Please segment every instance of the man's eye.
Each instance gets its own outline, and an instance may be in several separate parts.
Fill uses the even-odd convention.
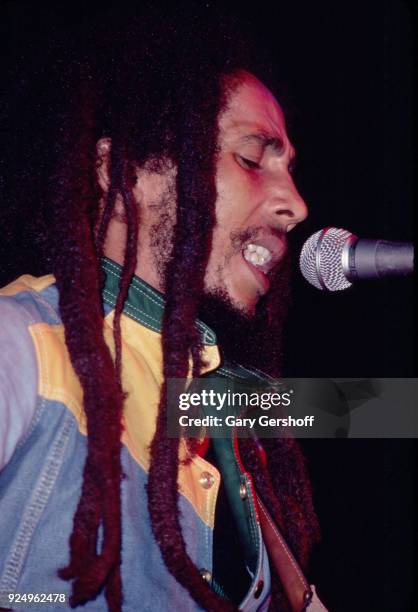
[[[246,169],[260,169],[260,164],[254,161],[244,157],[240,155],[236,155],[235,157],[237,161],[240,166]]]

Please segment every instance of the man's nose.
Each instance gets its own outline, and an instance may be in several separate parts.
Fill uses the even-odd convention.
[[[282,183],[273,187],[268,199],[266,209],[269,219],[269,223],[285,232],[289,231],[306,218],[308,214],[308,209],[304,200],[298,191],[290,175],[285,184]]]

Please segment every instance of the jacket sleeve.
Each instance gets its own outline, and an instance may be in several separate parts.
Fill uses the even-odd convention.
[[[9,462],[17,446],[28,431],[36,409],[37,389],[37,361],[34,345],[28,329],[31,322],[31,318],[24,307],[17,303],[15,299],[8,297],[0,297],[0,470]]]

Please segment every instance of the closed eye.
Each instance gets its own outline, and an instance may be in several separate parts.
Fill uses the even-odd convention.
[[[237,162],[242,168],[247,169],[260,169],[260,164],[254,161],[237,154],[236,153],[235,158]]]

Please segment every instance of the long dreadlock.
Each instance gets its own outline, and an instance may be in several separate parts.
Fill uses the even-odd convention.
[[[217,121],[242,68],[267,78],[253,63],[254,51],[208,9],[183,17],[181,24],[166,13],[164,21],[152,12],[119,24],[115,15],[95,27],[93,39],[84,32],[59,66],[59,89],[68,99],[68,107],[59,117],[59,127],[54,154],[59,166],[49,182],[48,203],[43,214],[46,263],[54,273],[60,297],[59,305],[71,361],[83,389],[88,432],[88,450],[81,493],[70,540],[70,563],[59,571],[61,578],[73,580],[71,606],[87,602],[103,588],[110,612],[120,611],[123,601],[121,577],[121,420],[124,396],[121,381],[121,313],[136,266],[138,215],[132,191],[135,179],[134,169],[151,161],[158,170],[161,160],[169,160],[176,165],[177,210],[172,253],[166,269],[165,286],[166,304],[162,323],[163,379],[155,435],[152,442],[147,495],[152,529],[167,567],[201,607],[207,610],[232,610],[236,607],[216,595],[205,583],[187,553],[179,519],[177,482],[179,441],[166,437],[167,379],[187,377],[190,354],[193,360],[193,376],[201,372],[201,340],[195,325],[215,220],[215,175],[218,135]],[[311,544],[317,534],[305,469],[296,444],[284,440],[266,443],[268,466],[260,464],[253,441],[247,440],[240,445],[243,458],[273,515],[283,528],[301,562],[305,562]],[[103,336],[100,259],[118,193],[122,199],[127,226],[127,237],[122,273],[114,317],[114,360]],[[103,137],[111,138],[110,185],[105,198],[96,180],[96,142]],[[284,609],[284,600],[276,577],[272,609]],[[266,326],[271,318],[272,300],[265,305]],[[103,527],[103,542],[98,553],[99,527]]]

